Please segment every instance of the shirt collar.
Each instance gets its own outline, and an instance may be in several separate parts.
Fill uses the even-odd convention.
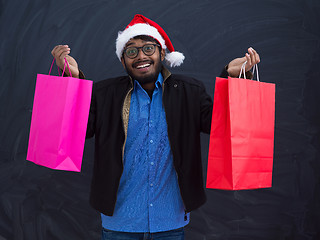
[[[162,75],[161,72],[160,72],[158,76],[157,80],[155,84],[156,88],[161,88],[164,80]]]

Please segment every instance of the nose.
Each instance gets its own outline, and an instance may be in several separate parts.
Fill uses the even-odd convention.
[[[136,58],[141,59],[143,59],[145,56],[146,58],[146,56],[142,50],[142,48],[138,48],[138,54]]]

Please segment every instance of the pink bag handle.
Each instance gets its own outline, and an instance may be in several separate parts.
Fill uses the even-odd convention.
[[[70,77],[72,77],[71,71],[68,63],[66,59],[67,58],[64,58],[65,62],[64,67],[62,74],[62,78],[65,72],[65,70],[66,64],[69,70]],[[52,68],[55,60],[55,59],[54,57],[50,68],[48,76],[49,74],[50,76]],[[59,74],[58,72],[59,76],[60,76],[60,70],[58,66],[58,70]]]
[[[52,68],[55,60],[55,59],[54,57],[50,68],[48,76],[49,74],[50,76]],[[60,70],[58,66],[57,65],[58,70],[58,74],[60,77]]]

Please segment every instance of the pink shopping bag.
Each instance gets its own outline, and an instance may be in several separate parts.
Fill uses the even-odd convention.
[[[54,169],[80,172],[82,160],[87,124],[92,92],[92,81],[69,77],[51,76],[50,74],[54,60],[53,61],[48,75],[38,74],[37,77],[31,123],[27,156],[27,160],[31,161],[39,165]],[[67,64],[71,77],[71,72],[66,60],[63,72]]]

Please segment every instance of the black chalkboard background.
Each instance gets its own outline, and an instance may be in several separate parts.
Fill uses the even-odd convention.
[[[101,224],[99,215],[88,203],[93,156],[94,139],[86,142],[82,169],[81,173],[57,171],[38,166],[25,160],[26,156],[36,76],[37,72],[47,74],[52,60],[51,49],[58,44],[69,44],[73,55],[88,78],[96,82],[106,78],[125,74],[115,54],[115,41],[118,31],[123,29],[138,12],[158,22],[169,35],[175,48],[187,57],[183,65],[171,72],[189,75],[203,81],[209,93],[213,96],[214,81],[224,65],[234,58],[243,56],[247,48],[252,46],[259,52],[262,60],[259,68],[261,81],[276,83],[276,118],[273,187],[269,189],[238,191],[207,190],[208,201],[204,206],[192,213],[191,222],[186,229],[186,240],[316,240],[320,238],[320,93],[320,0],[237,0],[211,1],[207,0],[163,1],[68,0],[23,0],[1,0],[0,5],[0,73],[1,79],[0,100],[0,239],[50,240],[55,239],[100,239]],[[202,143],[204,173],[206,173],[208,146],[208,136],[203,134]]]

